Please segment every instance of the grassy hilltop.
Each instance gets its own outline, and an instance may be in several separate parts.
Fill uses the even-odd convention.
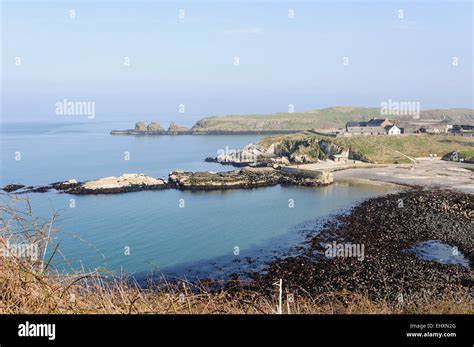
[[[384,118],[380,114],[380,108],[357,107],[347,106],[339,106],[322,109],[292,113],[284,112],[265,115],[258,114],[250,115],[237,115],[217,116],[207,117],[200,120],[193,126],[192,131],[238,131],[279,130],[304,130],[314,128],[334,128],[343,127],[347,121],[368,120],[372,118]],[[467,109],[458,108],[456,109],[443,109],[425,110],[421,111],[420,118],[416,123],[433,121],[440,122],[453,123],[474,124],[474,109]],[[401,124],[413,122],[413,117],[407,116],[390,116],[389,119],[399,119]]]

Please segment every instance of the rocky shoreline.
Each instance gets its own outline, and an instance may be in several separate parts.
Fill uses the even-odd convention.
[[[322,171],[313,177],[304,177],[287,173],[271,168],[244,168],[240,170],[221,172],[194,172],[174,171],[169,174],[168,181],[141,174],[124,174],[118,177],[112,176],[92,181],[80,182],[74,179],[52,183],[48,185],[35,187],[18,184],[10,184],[2,188],[4,192],[17,194],[36,193],[43,193],[54,189],[63,193],[83,195],[90,194],[111,194],[142,191],[147,190],[175,189],[188,190],[219,190],[252,188],[273,186],[277,184],[303,186],[317,186],[328,185],[333,182],[332,173]]]
[[[474,284],[474,274],[472,267],[474,260],[474,199],[472,195],[445,191],[425,191],[414,189],[408,191],[370,199],[365,201],[353,208],[349,214],[344,214],[324,226],[322,230],[316,231],[308,236],[307,244],[302,247],[299,255],[271,261],[265,271],[252,274],[253,282],[249,285],[250,289],[272,295],[270,291],[276,281],[282,278],[285,291],[294,294],[315,297],[324,293],[348,292],[368,295],[372,300],[384,300],[401,305],[405,302],[414,302],[421,298],[440,298],[451,293],[463,291],[471,292]],[[416,244],[435,239],[453,248],[453,254],[463,254],[469,261],[469,266],[443,264],[439,262],[421,259],[412,249]],[[357,246],[363,246],[363,257],[347,256],[345,252],[328,254],[329,245],[335,244]],[[247,289],[248,285],[240,285]]]

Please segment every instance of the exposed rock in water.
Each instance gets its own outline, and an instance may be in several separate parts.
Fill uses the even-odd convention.
[[[32,187],[29,189],[21,192],[21,194],[28,193],[44,193],[48,192],[53,188],[50,186],[41,186],[37,187]]]
[[[159,125],[159,124],[155,122],[151,122],[147,127],[146,131],[147,130],[149,132],[161,132],[165,130]]]
[[[166,188],[167,186],[166,182],[162,179],[158,179],[142,174],[124,174],[118,177],[112,176],[93,181],[90,181],[76,185],[73,184],[71,188],[65,190],[65,192],[73,194],[101,194],[118,193],[148,190],[153,190]],[[62,185],[64,185],[63,181]]]
[[[282,175],[281,184],[288,185],[304,186],[311,187],[327,185],[332,184],[334,180],[331,172],[322,170],[320,171],[315,171],[313,177],[311,177],[300,175],[291,174],[287,173]]]
[[[148,126],[143,122],[137,122],[135,125],[134,129],[122,130],[112,130],[111,133],[113,135],[164,135],[168,133],[156,122],[151,122]]]
[[[56,182],[51,184],[52,187],[57,190],[67,190],[69,189],[78,187],[80,184],[77,180],[73,179],[69,179],[71,180]]]
[[[168,129],[168,133],[172,133],[187,132],[189,131],[189,129],[185,127],[181,126],[178,125],[173,122],[171,122]]]
[[[51,189],[62,190],[64,191],[69,189],[74,188],[80,185],[76,180],[70,180],[62,182],[56,182],[48,185],[40,186],[27,186],[18,184],[10,185],[5,186],[2,190],[8,192],[12,192],[16,194],[37,193],[42,193],[49,192]]]
[[[270,168],[263,169],[243,169],[234,171],[217,173],[209,172],[201,172],[195,173],[191,172],[175,171],[169,174],[169,183],[172,187],[180,189],[201,190],[215,190],[230,189],[251,188],[269,186],[280,184],[291,185],[313,186],[326,185],[332,183],[332,173],[325,173],[318,177],[299,177],[294,175],[286,174]]]
[[[147,130],[144,122],[137,122],[135,125],[135,131],[145,131]]]
[[[194,190],[214,190],[248,188],[271,186],[279,184],[285,185],[314,186],[327,185],[333,182],[332,173],[323,171],[313,171],[311,177],[303,177],[296,173],[280,171],[268,168],[246,168],[236,171],[223,172],[219,173],[213,172],[191,172],[175,171],[169,174],[169,181],[167,182],[163,179],[158,179],[142,174],[124,174],[118,177],[112,176],[92,181],[82,182],[73,179],[53,183],[49,185],[35,187],[29,186],[16,193],[21,194],[33,192],[47,192],[52,189],[72,194],[103,194],[120,193],[171,188]],[[14,189],[7,186],[6,189]]]
[[[6,192],[12,192],[16,191],[25,187],[25,185],[17,184],[10,184],[3,187],[2,190]]]
[[[170,185],[176,188],[181,189],[210,190],[230,189],[259,187],[276,185],[280,183],[281,177],[279,172],[272,170],[261,171],[239,170],[238,171],[224,172],[219,173],[201,172],[195,173],[191,172],[175,171],[169,174],[169,181]]]

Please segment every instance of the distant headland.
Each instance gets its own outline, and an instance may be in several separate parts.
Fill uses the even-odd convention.
[[[187,128],[183,126],[180,126],[172,122],[166,131],[157,122],[152,122],[146,126],[142,121],[135,124],[134,129],[120,130],[113,130],[109,133],[112,135],[137,135],[141,136],[152,135],[249,135],[258,134],[267,135],[290,134],[300,132],[300,130],[244,130],[240,130],[212,129],[208,130],[195,127]]]
[[[331,130],[335,132],[343,127],[349,122],[367,121],[373,118],[384,118],[388,117],[407,132],[413,132],[421,128],[444,128],[448,125],[465,124],[474,125],[474,109],[462,108],[419,110],[412,114],[409,108],[395,108],[387,110],[381,108],[369,107],[337,106],[328,108],[312,110],[301,112],[282,112],[270,114],[230,115],[206,117],[198,121],[190,128],[171,123],[167,131],[154,121],[147,125],[142,122],[136,123],[134,129],[120,130],[112,130],[111,135],[232,135],[261,134],[265,135],[282,134],[289,134],[310,129],[318,129]]]

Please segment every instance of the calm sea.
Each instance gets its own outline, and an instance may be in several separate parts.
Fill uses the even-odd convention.
[[[302,241],[305,232],[317,227],[321,219],[350,206],[358,201],[389,192],[388,187],[333,185],[319,188],[287,187],[275,187],[217,192],[184,192],[173,190],[140,192],[114,195],[74,196],[54,192],[28,195],[35,215],[47,222],[53,213],[59,213],[55,226],[60,230],[54,237],[68,261],[67,265],[57,258],[56,263],[65,269],[83,267],[87,269],[102,267],[118,272],[145,273],[154,270],[180,274],[193,272],[206,276],[225,272],[247,263],[248,257],[265,259],[286,251]],[[178,169],[196,171],[225,171],[233,168],[203,161],[205,157],[216,155],[218,150],[237,149],[258,140],[260,136],[167,136],[141,137],[108,135],[111,129],[131,128],[131,123],[90,123],[43,123],[3,124],[1,128],[1,162],[0,185],[15,183],[38,185],[69,179],[85,180],[126,173],[142,173],[158,177],[166,177],[170,171]],[[3,195],[2,202],[23,205],[23,201],[15,202]]]

